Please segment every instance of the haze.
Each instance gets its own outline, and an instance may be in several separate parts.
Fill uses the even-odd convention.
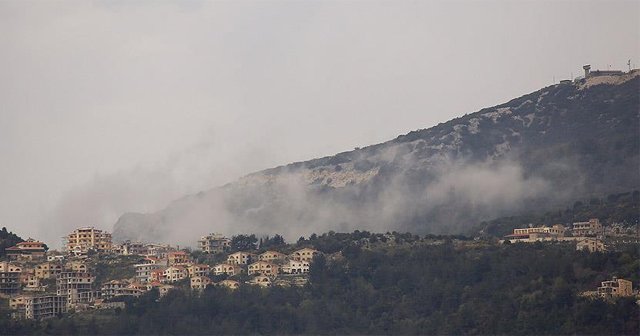
[[[412,130],[426,128],[464,114],[499,103],[582,73],[581,65],[590,63],[594,69],[626,69],[629,58],[635,68],[640,62],[640,1],[494,2],[317,2],[77,1],[1,1],[0,10],[0,223],[22,236],[43,239],[54,246],[67,228],[85,224],[109,230],[122,212],[154,212],[178,197],[224,184],[253,171],[322,156],[385,141]]]

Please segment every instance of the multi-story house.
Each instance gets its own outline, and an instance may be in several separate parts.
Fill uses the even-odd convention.
[[[196,290],[204,290],[208,285],[212,283],[211,279],[205,276],[194,276],[196,277],[191,277],[190,282],[191,289]]]
[[[3,261],[5,262],[0,262],[0,295],[8,296],[19,292],[21,287],[20,276],[22,271],[22,267]]]
[[[278,274],[280,267],[276,264],[271,263],[264,261],[258,261],[253,263],[248,266],[248,275],[255,275],[259,274],[272,276]]]
[[[282,267],[282,272],[288,274],[305,274],[309,272],[310,268],[310,263],[307,261],[289,260],[289,261],[285,263]]]
[[[234,264],[222,263],[214,266],[213,271],[214,275],[220,275],[225,274],[231,276],[240,274],[244,272],[244,270],[241,266]]]
[[[151,283],[161,283],[165,281],[165,271],[168,267],[160,267],[162,268],[155,269],[151,271],[149,277],[148,282]]]
[[[589,238],[585,238],[585,239],[577,242],[576,246],[576,250],[580,251],[587,250],[590,252],[601,252],[605,251],[605,246],[602,240],[595,239]]]
[[[112,249],[112,239],[111,234],[92,227],[85,227],[76,229],[65,237],[66,242],[65,246],[68,253],[78,255],[83,255],[90,251],[90,250],[98,252],[110,252]]]
[[[44,291],[45,289],[41,284],[39,278],[34,275],[36,274],[27,274],[24,280],[23,281],[24,288],[22,288],[26,291]]]
[[[146,289],[142,290],[139,286],[130,284],[128,281],[120,280],[112,280],[103,284],[101,288],[101,299],[109,299],[120,296],[132,296],[137,297],[141,295]]]
[[[45,244],[30,238],[25,241],[18,243],[14,246],[6,248],[6,253],[8,258],[12,260],[27,260],[40,259],[45,257],[47,248]]]
[[[24,304],[24,316],[28,319],[40,320],[54,317],[67,312],[67,297],[56,295],[43,295],[39,296],[25,297]]]
[[[586,222],[577,222],[573,224],[572,234],[575,236],[595,236],[603,233],[603,227],[598,218],[593,218]]]
[[[159,262],[159,260],[154,258],[147,258],[144,263],[139,264],[135,264],[134,267],[136,271],[136,280],[145,283],[151,281],[151,271],[157,270],[161,268],[166,267],[166,263]]]
[[[155,244],[147,244],[144,246],[146,250],[146,254],[144,254],[148,257],[154,257],[160,259],[166,259],[168,256],[169,252],[174,251],[176,250],[169,245]]]
[[[302,261],[308,261],[308,262],[312,261],[314,257],[320,254],[320,252],[314,249],[308,248],[302,248],[302,249],[295,251],[289,255],[289,259],[293,260]]]
[[[90,302],[97,296],[93,290],[93,284],[96,278],[91,274],[86,272],[68,271],[63,271],[56,277],[57,295],[63,296],[67,297],[69,305],[81,302]]]
[[[210,266],[205,264],[191,264],[187,266],[188,277],[202,276],[206,276],[210,274]]]
[[[238,281],[234,280],[227,279],[218,283],[217,285],[225,287],[232,289],[236,289],[239,288],[240,284]]]
[[[88,268],[86,264],[84,262],[80,261],[71,261],[67,263],[66,262],[64,269],[69,271],[82,272],[88,272]]]
[[[36,265],[35,270],[35,276],[40,279],[47,279],[54,278],[63,271],[63,267],[59,264],[50,262],[46,262],[41,264]]]
[[[255,255],[247,252],[237,252],[230,254],[227,259],[227,263],[232,264],[241,265],[245,265],[255,260]]]
[[[613,279],[608,281],[603,281],[597,291],[599,295],[604,297],[621,296],[633,296],[633,291],[632,282],[628,280],[622,279],[618,279],[617,277],[613,277]]]
[[[164,281],[170,283],[179,281],[187,278],[188,277],[188,273],[186,269],[182,266],[169,266],[169,267],[165,269],[163,273]]]
[[[253,285],[257,285],[263,287],[271,287],[272,285],[272,281],[270,277],[269,276],[259,275],[252,279],[247,282],[247,284]]]
[[[140,242],[132,242],[128,240],[121,244],[115,245],[114,244],[113,249],[114,253],[121,255],[146,255],[148,251],[144,243]]]
[[[198,242],[200,250],[206,253],[221,253],[226,251],[230,248],[231,240],[220,234],[216,233],[212,233],[202,237]]]
[[[57,255],[47,255],[47,261],[50,262],[62,262],[65,260],[65,256],[63,255],[59,255],[55,254]]]
[[[174,252],[169,252],[167,256],[168,260],[168,263],[170,266],[175,265],[184,265],[190,263],[190,258],[189,253],[188,253],[184,251],[172,251]]]
[[[264,261],[270,262],[275,261],[284,261],[287,257],[287,255],[276,251],[267,251],[262,253],[258,255],[259,260]]]

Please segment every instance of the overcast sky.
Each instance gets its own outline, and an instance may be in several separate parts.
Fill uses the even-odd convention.
[[[475,1],[455,2],[405,1],[302,2],[110,1],[18,1],[0,1],[0,224],[26,237],[49,239],[50,228],[67,221],[109,229],[124,211],[155,211],[179,196],[223,184],[252,171],[327,155],[385,141],[412,130],[429,127],[467,113],[505,101],[582,73],[582,64],[590,63],[594,69],[627,69],[627,60],[640,65],[640,1]]]

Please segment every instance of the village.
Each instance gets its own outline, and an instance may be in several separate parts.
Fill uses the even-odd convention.
[[[324,254],[327,258],[339,258],[341,253],[324,253],[310,244],[286,245],[282,239],[280,244],[248,244],[243,249],[232,245],[233,239],[217,233],[208,234],[198,239],[198,251],[161,244],[126,241],[115,245],[110,233],[91,227],[77,229],[65,236],[64,251],[49,250],[45,243],[29,239],[6,249],[6,260],[0,261],[0,296],[7,300],[13,318],[40,320],[71,312],[79,312],[94,309],[125,309],[124,297],[135,298],[156,289],[161,297],[173,290],[190,290],[198,293],[210,286],[219,286],[234,290],[244,285],[264,287],[281,286],[303,286],[309,282],[309,274],[314,258]],[[558,225],[518,228],[502,239],[489,244],[520,244],[543,242],[575,244],[575,249],[587,253],[607,253],[608,247],[604,241],[638,243],[634,230],[617,225],[603,226],[597,218],[584,222],[576,222],[570,227]],[[597,298],[638,296],[630,280],[618,278],[613,273],[610,279],[582,295]],[[363,238],[353,242],[360,246],[367,247],[380,240],[392,243],[402,240],[395,234],[380,235],[380,239]],[[442,244],[442,239],[427,239],[407,234],[412,243]],[[466,241],[456,241],[458,245],[470,246],[478,243],[480,237]],[[104,274],[108,268],[111,274]]]

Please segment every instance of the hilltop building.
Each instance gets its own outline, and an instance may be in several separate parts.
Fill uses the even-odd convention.
[[[566,229],[562,224],[556,224],[551,227],[545,226],[522,228],[517,228],[513,230],[513,233],[504,237],[505,241],[516,242],[530,242],[550,240],[555,240],[564,237]]]
[[[29,237],[26,241],[18,243],[14,246],[6,248],[6,253],[8,258],[12,260],[31,260],[45,257],[47,248],[45,244],[42,242],[37,241]]]
[[[200,250],[206,253],[221,253],[226,251],[230,248],[231,244],[231,240],[222,235],[218,233],[212,233],[202,237],[198,242]]]
[[[597,291],[598,294],[603,297],[619,297],[632,296],[633,294],[632,282],[624,279],[619,279],[613,276],[613,279],[608,281],[603,281]]]
[[[585,70],[584,78],[587,78],[601,76],[617,76],[622,75],[625,73],[623,71],[619,70],[597,70],[591,71],[591,65],[588,64],[583,66],[584,72]]]
[[[603,233],[603,227],[598,218],[593,218],[588,221],[584,222],[577,222],[573,223],[572,234],[575,236],[595,236]]]
[[[68,253],[76,255],[86,255],[90,250],[98,252],[110,252],[112,249],[112,239],[111,234],[92,227],[87,227],[83,228],[78,228],[64,238],[66,242],[65,246]]]

